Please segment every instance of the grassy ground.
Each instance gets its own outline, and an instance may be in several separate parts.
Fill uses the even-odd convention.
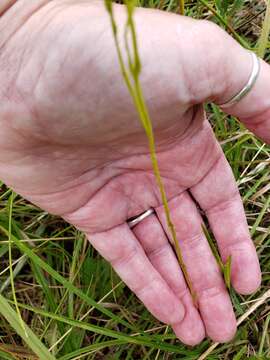
[[[0,334],[0,359],[90,359],[146,359],[196,359],[212,345],[208,339],[199,346],[192,349],[184,346],[176,339],[170,328],[158,322],[146,311],[144,307],[119,279],[110,267],[88,244],[82,235],[62,220],[44,212],[17,196],[13,197],[11,192],[4,184],[0,183],[0,253],[1,257],[0,276],[0,315]],[[270,288],[270,213],[269,209],[270,147],[265,145],[255,138],[233,118],[225,116],[216,106],[208,105],[207,109],[216,134],[232,167],[242,195],[251,232],[258,251],[263,272],[263,281],[261,289],[254,295],[247,297],[231,294],[237,317],[245,314],[258,299]],[[234,32],[238,40],[255,49],[261,36],[267,1],[219,0],[214,1],[199,0],[187,2],[185,6],[186,15],[214,21]],[[233,342],[218,346],[208,355],[206,359],[270,359],[270,302],[264,301],[262,305],[253,311],[242,323]],[[158,8],[168,11],[179,12],[179,3],[175,0],[139,0],[138,5]],[[270,62],[270,49],[269,42],[259,41],[260,53],[265,52],[265,58]],[[13,265],[14,288],[11,281],[10,270],[10,260]],[[51,350],[51,358],[41,343]],[[31,342],[35,353],[26,345]],[[17,315],[16,306],[20,311],[22,319]],[[9,252],[9,242],[12,243],[12,253]],[[14,291],[18,302],[14,304]],[[33,330],[32,334],[27,326]]]

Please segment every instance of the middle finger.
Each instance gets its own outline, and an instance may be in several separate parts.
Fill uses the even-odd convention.
[[[180,322],[172,324],[174,331],[181,341],[188,345],[194,346],[202,341],[205,335],[204,325],[197,310],[194,305],[181,270],[173,250],[163,229],[156,215],[151,215],[145,219],[133,228],[133,231],[144,249],[145,252],[153,266],[161,275],[168,285],[176,295],[182,301],[185,308],[185,318]]]

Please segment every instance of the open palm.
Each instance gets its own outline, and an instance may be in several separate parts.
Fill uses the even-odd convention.
[[[255,249],[250,238],[241,200],[230,168],[204,114],[202,103],[209,100],[222,103],[236,93],[246,82],[251,69],[251,58],[249,53],[240,47],[227,35],[213,25],[155,11],[137,10],[136,21],[143,67],[142,83],[154,127],[160,171],[169,201],[170,211],[189,276],[198,298],[198,309],[193,303],[172,247],[160,195],[152,170],[146,138],[120,73],[107,15],[100,1],[42,1],[41,6],[31,12],[12,37],[7,39],[1,57],[2,69],[10,62],[12,67],[2,75],[4,85],[1,89],[0,177],[19,193],[45,210],[61,216],[86,233],[93,246],[109,261],[120,276],[157,318],[171,325],[179,338],[190,346],[200,342],[206,334],[216,341],[229,341],[235,333],[236,323],[231,303],[218,267],[202,231],[202,215],[207,218],[214,234],[223,260],[232,255],[232,284],[239,293],[248,294],[256,290],[260,283],[260,271]],[[270,69],[263,61],[261,74],[253,91],[230,111],[244,120],[248,127],[266,140],[270,140],[269,122],[270,114]],[[130,230],[127,224],[128,219],[139,214],[152,207],[156,212]],[[120,32],[125,19],[123,6],[115,6]],[[223,44],[212,54],[207,54],[206,45],[211,41]]]

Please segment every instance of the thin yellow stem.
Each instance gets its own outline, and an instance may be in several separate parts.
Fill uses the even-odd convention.
[[[175,228],[171,219],[169,208],[168,201],[159,168],[158,163],[154,136],[152,124],[144,97],[139,78],[140,77],[141,67],[134,23],[132,18],[134,7],[134,2],[131,0],[125,0],[125,4],[127,9],[127,19],[124,36],[129,68],[129,73],[126,68],[120,48],[118,38],[117,27],[113,15],[113,11],[111,3],[109,0],[105,0],[107,9],[110,15],[117,52],[122,73],[139,115],[139,118],[147,136],[148,140],[150,155],[154,174],[160,191],[161,197],[165,212],[167,225],[173,240],[179,264],[182,270],[188,286],[192,295],[195,304],[197,304],[196,294],[193,289],[182,255],[178,240],[177,239]],[[128,31],[130,31],[132,43],[133,57],[132,57],[128,42]]]
[[[185,0],[179,0],[179,11],[180,15],[184,15],[185,11]]]
[[[145,102],[144,98],[142,94],[142,90],[139,82],[135,81],[136,92],[139,96],[140,108],[144,110],[143,112],[145,117],[145,121],[147,122],[148,126],[148,136],[150,155],[154,173],[161,195],[162,202],[164,207],[167,225],[171,234],[177,256],[179,264],[181,268],[188,286],[190,290],[194,303],[197,304],[196,294],[194,290],[185,265],[182,254],[177,237],[174,225],[171,219],[168,201],[166,194],[165,189],[160,172],[157,159],[155,143],[152,125]]]

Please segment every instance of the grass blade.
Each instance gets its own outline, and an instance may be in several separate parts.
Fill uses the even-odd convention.
[[[92,324],[81,321],[71,319],[64,316],[48,312],[41,309],[36,308],[22,304],[18,305],[23,308],[41,315],[64,323],[76,328],[79,328],[110,337],[117,339],[126,343],[135,344],[146,346],[153,348],[184,355],[186,354],[186,350],[178,345],[173,345],[160,340],[161,341],[154,341],[143,336],[139,335],[130,335],[114,330],[109,329],[105,327]],[[198,352],[194,351],[195,352],[189,352],[190,356],[190,360],[197,358]]]
[[[259,356],[262,356],[266,338],[268,331],[270,319],[270,315],[268,315],[265,322],[263,331],[262,338],[260,343],[259,352]]]
[[[51,355],[51,354],[45,346],[40,341],[27,325],[23,322],[23,327],[21,321],[24,321],[18,315],[12,308],[9,304],[7,300],[0,294],[0,312],[3,317],[7,320],[12,327],[17,333],[26,343],[33,352],[37,355],[40,360],[55,360],[55,357]],[[17,305],[18,307],[18,302]]]
[[[37,266],[41,268],[49,274],[56,280],[72,293],[76,294],[80,298],[85,301],[85,303],[89,305],[94,307],[102,313],[106,315],[110,318],[123,325],[131,330],[139,332],[137,329],[126,321],[121,318],[99,304],[94,300],[88,296],[86,294],[76,287],[63,277],[49,265],[33,252],[26,244],[19,241],[15,236],[11,234],[11,238],[19,249],[31,259]],[[0,226],[1,230],[8,235],[8,231],[1,225]]]
[[[265,53],[267,48],[268,48],[268,42],[270,31],[270,0],[268,0],[267,3],[267,5],[265,17],[264,19],[262,31],[260,37],[258,41],[257,55],[262,58],[264,58]]]
[[[10,277],[10,281],[12,292],[13,297],[19,321],[23,330],[24,330],[26,338],[28,336],[26,331],[25,326],[18,307],[16,295],[14,283],[14,277],[12,263],[12,244],[11,240],[12,232],[12,213],[14,196],[14,192],[12,191],[10,197],[9,195],[8,205],[7,210],[8,208],[8,236],[9,256],[9,265]]]

